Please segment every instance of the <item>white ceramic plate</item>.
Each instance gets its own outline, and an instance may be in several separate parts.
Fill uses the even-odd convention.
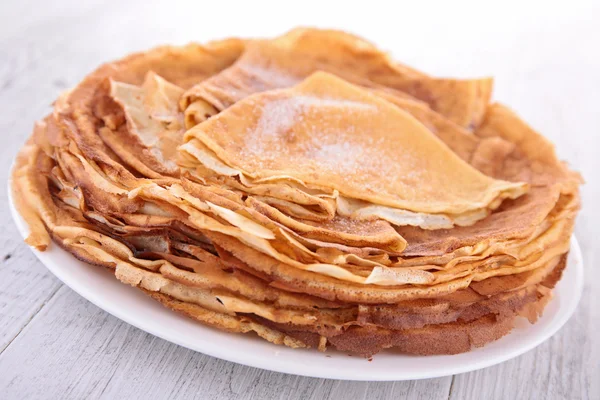
[[[49,270],[68,286],[92,303],[126,322],[163,339],[205,354],[233,362],[263,369],[292,374],[331,379],[380,381],[406,380],[439,377],[476,370],[497,364],[525,353],[549,338],[561,328],[573,313],[579,301],[583,286],[583,266],[581,252],[577,242],[573,236],[567,267],[561,280],[554,291],[555,295],[541,319],[533,326],[521,318],[512,333],[495,342],[467,353],[449,356],[410,356],[387,351],[377,354],[370,362],[363,358],[329,350],[323,353],[313,349],[293,349],[269,343],[251,334],[231,334],[204,326],[167,309],[138,290],[119,282],[109,271],[83,263],[56,245],[44,252],[34,251],[36,255]],[[11,197],[10,200],[11,212],[21,234],[25,237],[29,229],[16,211]]]

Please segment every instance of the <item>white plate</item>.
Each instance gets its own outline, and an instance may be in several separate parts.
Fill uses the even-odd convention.
[[[269,343],[251,334],[231,334],[204,326],[167,309],[138,290],[119,282],[109,271],[83,263],[56,245],[44,252],[34,251],[36,255],[49,270],[68,286],[92,303],[126,322],[163,339],[208,355],[241,364],[273,371],[313,377],[350,380],[386,381],[419,379],[438,377],[471,371],[494,365],[518,356],[532,349],[555,334],[572,315],[579,301],[583,287],[583,266],[581,254],[577,241],[573,236],[567,267],[554,292],[555,296],[545,310],[543,317],[534,326],[520,318],[512,333],[495,342],[467,353],[449,356],[409,356],[387,351],[377,354],[370,362],[363,358],[329,350],[325,354],[312,349],[293,349]],[[26,236],[28,228],[16,211],[10,194],[9,199],[12,215],[22,235]]]

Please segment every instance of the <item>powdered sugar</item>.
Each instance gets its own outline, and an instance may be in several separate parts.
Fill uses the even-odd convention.
[[[347,141],[343,142],[337,142],[321,144],[313,142],[313,146],[306,152],[307,158],[313,160],[322,167],[334,172],[338,172],[342,174],[352,173],[360,169],[360,165],[372,164],[375,160],[371,160],[372,155],[368,147]]]
[[[245,136],[245,155],[263,158],[269,158],[269,153],[275,154],[285,151],[285,147],[293,142],[293,138],[288,137],[293,128],[300,126],[305,130],[310,129],[314,133],[318,133],[319,126],[310,126],[303,124],[305,115],[315,108],[323,107],[362,110],[377,110],[374,105],[354,101],[325,98],[310,96],[296,96],[270,101],[261,107],[256,107],[255,112],[260,112],[260,117],[256,125],[250,128]],[[336,115],[333,109],[330,114]],[[323,124],[327,124],[327,120],[323,120]]]
[[[301,168],[306,172],[333,174],[352,181],[371,193],[383,189],[383,182],[399,178],[411,180],[418,179],[421,173],[415,170],[398,171],[395,161],[380,151],[386,146],[401,146],[403,143],[389,143],[382,136],[368,132],[369,126],[363,122],[381,117],[377,105],[371,103],[327,97],[301,95],[290,97],[273,99],[261,105],[257,104],[253,111],[257,113],[257,123],[250,127],[244,137],[244,145],[241,153],[245,164],[264,170],[282,170],[288,167],[280,165],[281,155],[285,154],[290,165]],[[351,123],[356,116],[364,119],[359,127]],[[411,155],[399,150],[399,154],[406,159]]]
[[[281,88],[293,86],[301,80],[287,71],[276,68],[252,63],[245,63],[238,66],[243,72],[260,80],[266,87],[273,88]]]
[[[302,123],[304,115],[309,112],[313,108],[322,107],[337,108],[361,110],[377,110],[374,105],[354,101],[325,98],[321,98],[312,96],[295,96],[271,101],[264,105],[260,111],[261,115],[257,125],[247,136],[247,144],[252,145],[255,138],[259,140],[272,137],[289,130],[295,125]],[[333,109],[331,112],[336,113]],[[262,137],[255,137],[258,135]]]

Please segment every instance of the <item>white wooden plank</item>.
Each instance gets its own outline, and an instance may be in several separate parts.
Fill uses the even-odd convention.
[[[599,276],[595,266],[599,256],[596,233],[600,215],[593,207],[599,203],[598,160],[600,122],[596,108],[600,101],[600,67],[598,55],[585,40],[598,35],[599,2],[574,2],[567,7],[546,3],[543,7],[521,2],[517,13],[495,9],[496,18],[472,18],[473,13],[454,13],[455,18],[445,18],[458,5],[454,2],[433,15],[425,3],[415,4],[411,11],[416,17],[398,24],[395,13],[378,13],[377,25],[364,16],[365,8],[355,9],[346,4],[344,13],[288,13],[289,5],[266,6],[257,1],[236,5],[237,13],[229,13],[232,5],[216,3],[175,6],[172,2],[140,1],[121,2],[100,0],[85,2],[63,0],[48,2],[30,0],[0,3],[0,145],[0,167],[7,174],[10,160],[36,119],[41,118],[59,92],[74,83],[101,62],[161,43],[180,43],[232,35],[273,35],[299,24],[345,27],[363,35],[387,48],[395,49],[399,58],[431,72],[464,76],[489,74],[497,76],[496,98],[508,103],[558,145],[559,153],[585,174],[589,184],[584,188],[584,211],[576,229],[584,251],[588,281],[578,313],[555,338],[526,355],[502,365],[454,377],[450,398],[600,398],[600,346],[596,333],[600,326],[600,311],[596,308]],[[199,355],[155,338],[110,317],[63,287],[36,260],[20,240],[6,210],[5,185],[1,185],[0,278],[0,351],[10,343],[0,358],[0,390],[6,398],[96,397],[157,398],[161,397],[246,398],[446,398],[450,389],[450,378],[402,383],[345,382],[304,378],[256,370]],[[247,18],[265,13],[279,17],[266,24],[247,23]],[[438,33],[424,29],[417,16],[428,15],[427,26],[435,26]],[[469,3],[484,15],[489,15],[489,7]]]
[[[52,297],[61,285],[58,280],[41,265],[30,251],[19,244],[18,248],[14,250],[15,241],[3,241],[7,246],[3,247],[5,254],[0,255],[0,354],[9,343],[20,333],[23,328],[35,315],[48,299]],[[6,221],[8,227],[13,221]]]

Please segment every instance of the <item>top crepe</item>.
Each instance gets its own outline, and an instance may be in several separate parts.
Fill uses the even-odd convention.
[[[397,63],[374,45],[359,37],[341,31],[306,28],[298,28],[272,40],[259,40],[250,42],[241,57],[229,68],[189,89],[182,98],[182,108],[186,109],[186,121],[188,128],[223,109],[254,93],[293,86],[316,71],[324,71],[340,77],[347,81],[377,92],[384,92],[386,96],[417,99],[455,123],[471,130],[476,128],[483,118],[492,90],[492,79],[455,79],[430,77],[409,67]]]
[[[466,215],[480,215],[471,222],[486,216],[488,210],[498,207],[502,199],[518,197],[526,192],[528,185],[492,179],[479,172],[461,159],[414,117],[380,97],[327,73],[317,72],[293,88],[270,91],[252,95],[186,132],[182,149],[194,153],[190,145],[198,147],[205,153],[226,165],[219,172],[232,176],[237,175],[255,184],[278,181],[289,181],[299,183],[305,187],[331,193],[338,191],[343,198],[419,213],[450,215],[457,218]]]

